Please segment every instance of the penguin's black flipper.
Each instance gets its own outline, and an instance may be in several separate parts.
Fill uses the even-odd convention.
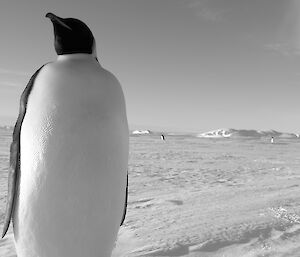
[[[13,139],[10,148],[10,163],[8,181],[8,194],[6,206],[6,210],[2,235],[2,239],[5,236],[9,227],[10,221],[12,217],[17,195],[20,173],[20,135],[22,123],[26,112],[28,98],[33,86],[36,77],[44,65],[38,69],[30,79],[21,96],[20,101],[19,113],[18,118],[15,125],[13,133]]]
[[[128,170],[127,172],[127,180],[126,191],[125,202],[123,215],[122,220],[120,225],[121,227],[125,219],[126,215],[127,207],[128,193]]]

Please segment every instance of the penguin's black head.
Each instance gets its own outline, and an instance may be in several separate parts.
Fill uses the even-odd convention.
[[[83,53],[92,54],[95,42],[94,38],[92,33],[86,24],[79,20],[74,18],[61,18],[51,13],[47,13],[46,16],[48,18],[52,21],[54,29],[54,37],[55,35],[54,41],[55,49],[58,55],[79,53]]]

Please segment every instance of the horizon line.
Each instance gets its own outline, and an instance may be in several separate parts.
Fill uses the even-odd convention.
[[[129,127],[129,131],[131,132],[137,130],[143,131],[148,130],[152,132],[159,132],[180,133],[195,133],[199,134],[220,130],[227,130],[231,129],[236,130],[245,130],[250,131],[250,130],[266,132],[269,131],[273,131],[281,133],[300,134],[300,133],[287,131],[283,131],[275,129],[263,129],[243,128],[223,127],[221,128],[206,130],[205,131],[193,129],[184,129],[172,128],[165,126],[151,126],[130,124]],[[14,127],[14,123],[2,123],[0,119],[0,127]]]

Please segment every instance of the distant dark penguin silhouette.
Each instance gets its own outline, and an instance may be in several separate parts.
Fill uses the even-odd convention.
[[[38,69],[31,78],[21,97],[20,104],[20,112],[14,130],[10,153],[9,190],[5,220],[2,237],[6,234],[11,218],[14,226],[14,233],[18,257],[89,257],[110,256],[116,239],[119,227],[125,218],[127,197],[127,186],[128,146],[129,136],[124,97],[120,84],[113,74],[101,67],[96,56],[95,40],[89,28],[81,20],[70,18],[63,19],[49,12],[46,17],[50,18],[54,27],[54,44],[58,57],[56,61],[47,64]]]
[[[162,133],[161,136],[161,140],[165,141],[165,137]]]

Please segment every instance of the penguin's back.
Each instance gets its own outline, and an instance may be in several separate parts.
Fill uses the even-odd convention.
[[[20,151],[21,155],[20,165],[21,172],[19,188],[19,195],[14,214],[14,227],[18,256],[46,257],[51,256],[108,256],[112,248],[123,215],[125,199],[128,158],[128,127],[123,93],[119,83],[113,75],[104,69],[95,61],[79,59],[58,61],[44,66],[38,75],[28,99],[26,114],[21,127]]]

